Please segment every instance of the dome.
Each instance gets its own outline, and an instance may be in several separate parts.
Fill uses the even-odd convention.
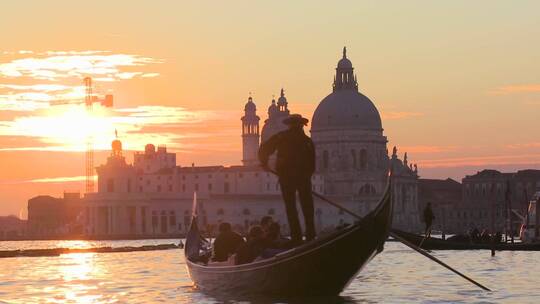
[[[339,69],[351,69],[353,68],[352,63],[348,58],[341,58],[343,59],[339,60],[337,67]]]
[[[150,154],[155,153],[155,146],[152,144],[147,144],[145,147],[145,152],[146,154]]]
[[[322,100],[314,112],[312,120],[312,131],[339,129],[353,129],[376,130],[382,130],[382,125],[379,113],[375,106],[369,98],[355,90],[336,90]]]
[[[275,100],[273,99],[271,104],[268,109],[268,113],[270,117],[273,113],[274,113],[278,111],[278,108],[277,108]]]
[[[256,111],[256,106],[254,102],[253,102],[251,97],[249,97],[248,101],[245,105],[245,106],[244,110],[247,111]]]
[[[122,142],[117,139],[116,139],[112,141],[111,146],[112,150],[116,152],[117,151],[122,151]]]

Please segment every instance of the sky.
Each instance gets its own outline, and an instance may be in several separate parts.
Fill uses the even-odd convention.
[[[0,20],[0,215],[12,214],[25,217],[27,199],[37,195],[61,196],[64,191],[83,191],[85,140],[90,133],[94,138],[97,165],[104,162],[116,129],[130,163],[134,150],[141,150],[145,144],[167,145],[168,150],[176,152],[178,165],[240,164],[241,155],[240,118],[250,92],[264,121],[271,98],[284,88],[291,111],[310,117],[319,102],[330,93],[335,67],[345,45],[357,75],[360,91],[372,100],[381,114],[389,148],[397,145],[400,156],[407,151],[410,162],[417,163],[422,178],[460,178],[486,168],[512,171],[528,168],[540,168],[540,38],[540,1],[476,1],[219,1],[22,1],[3,2]],[[85,110],[83,77],[92,76],[96,96],[114,95],[114,107],[108,108],[96,104],[91,114]]]

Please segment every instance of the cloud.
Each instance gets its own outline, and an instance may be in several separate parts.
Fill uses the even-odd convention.
[[[520,93],[531,93],[540,92],[540,84],[525,84],[521,85],[512,85],[502,86],[494,89],[490,91],[489,92],[490,95],[504,95]]]
[[[107,51],[48,51],[50,52],[36,54],[32,57],[14,59],[8,62],[0,64],[0,75],[5,77],[12,78],[27,77],[33,79],[56,81],[62,79],[73,77],[81,78],[85,76],[94,76],[97,78],[117,80],[130,79],[144,75],[144,71],[127,72],[122,70],[127,67],[140,67],[148,65],[162,63],[163,61],[158,59],[142,56],[130,54],[114,54]],[[146,72],[152,75],[156,72]]]
[[[153,106],[142,106],[131,108],[113,109],[97,106],[91,116],[87,113],[83,105],[65,105],[47,109],[31,115],[16,117],[12,120],[0,121],[0,136],[15,138],[31,138],[33,142],[29,145],[23,145],[19,139],[16,146],[0,147],[4,151],[84,151],[86,147],[86,139],[91,135],[94,139],[94,145],[96,150],[108,150],[117,130],[126,150],[142,150],[145,144],[150,143],[164,144],[175,149],[186,149],[191,144],[196,144],[193,139],[207,141],[209,137],[222,138],[238,131],[238,126],[229,123],[239,114],[231,111],[194,111],[179,107]]]
[[[465,166],[478,166],[501,165],[509,165],[528,164],[538,162],[540,162],[540,154],[513,154],[511,155],[480,156],[470,157],[449,158],[426,160],[419,160],[417,165],[421,168],[443,168]]]
[[[382,119],[387,120],[396,120],[409,118],[414,117],[419,117],[424,115],[424,113],[416,112],[412,112],[400,111],[388,112],[384,111],[381,113]]]
[[[398,150],[405,152],[418,154],[429,153],[427,154],[436,153],[448,152],[457,150],[458,146],[436,146],[422,145],[419,145],[415,146],[398,146]]]
[[[540,148],[540,142],[533,142],[531,143],[511,144],[505,146],[506,148],[513,149],[533,148]]]
[[[56,183],[77,182],[85,181],[87,176],[68,176],[66,177],[50,177],[33,179],[25,180],[14,181],[4,182],[2,184],[16,184],[35,183]],[[94,175],[94,179],[98,178]]]

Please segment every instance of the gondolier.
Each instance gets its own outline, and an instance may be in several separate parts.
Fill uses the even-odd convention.
[[[278,176],[282,194],[285,204],[286,210],[292,241],[298,243],[302,241],[302,233],[298,217],[296,205],[296,193],[298,192],[304,217],[306,230],[305,235],[308,241],[315,237],[314,212],[311,181],[311,177],[315,169],[315,152],[313,142],[304,132],[303,128],[309,120],[298,114],[293,114],[288,117],[282,122],[288,126],[287,130],[277,133],[261,145],[259,152],[259,159],[263,168],[269,170],[268,165],[268,161],[270,156],[277,150],[276,171]]]

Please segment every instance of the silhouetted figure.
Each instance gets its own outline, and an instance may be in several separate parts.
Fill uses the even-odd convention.
[[[267,215],[268,216],[263,216],[260,221],[261,228],[262,228],[265,235],[267,234],[270,228],[270,227],[274,222],[272,217]]]
[[[220,262],[227,261],[230,255],[236,253],[239,247],[245,243],[244,238],[237,233],[233,231],[230,224],[226,222],[219,224],[219,234],[215,240],[214,243],[212,261],[216,262]]]
[[[435,218],[431,207],[431,203],[429,201],[424,209],[423,216],[423,217],[425,224],[425,238],[429,238],[431,235],[431,233],[433,221]]]
[[[249,263],[253,262],[262,253],[265,248],[264,239],[264,233],[261,226],[255,225],[257,226],[252,226],[249,230],[247,242],[239,247],[235,259],[235,264],[237,265]]]
[[[288,130],[277,133],[261,145],[259,152],[259,159],[264,169],[269,170],[268,165],[268,158],[277,150],[276,171],[278,176],[282,194],[285,204],[286,210],[291,236],[293,243],[300,243],[302,239],[302,233],[299,221],[296,203],[296,192],[298,192],[305,222],[306,231],[305,236],[308,241],[315,237],[314,212],[311,181],[311,177],[315,169],[315,152],[312,140],[304,133],[303,127],[309,121],[298,114],[292,114],[282,122],[289,126]]]

